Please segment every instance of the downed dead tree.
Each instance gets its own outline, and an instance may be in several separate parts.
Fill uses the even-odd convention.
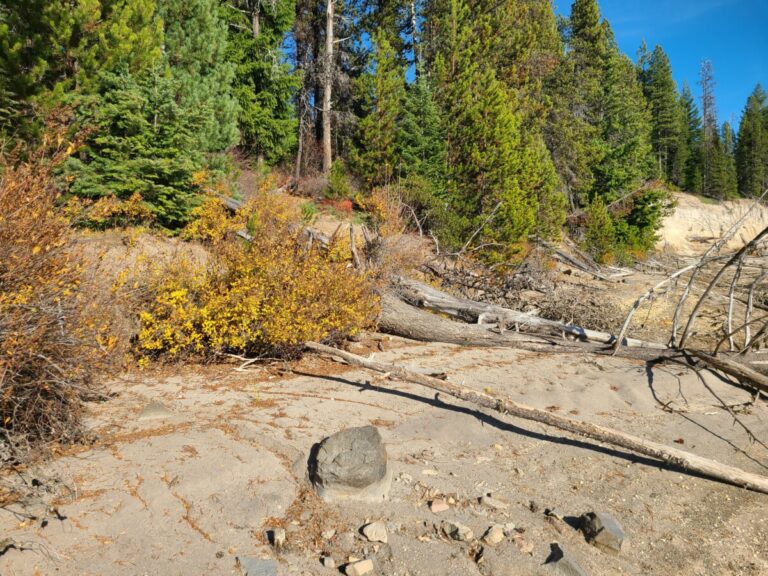
[[[495,323],[502,327],[502,330],[514,327],[516,331],[544,331],[551,334],[567,334],[580,341],[604,344],[614,344],[618,339],[611,334],[543,318],[535,315],[513,310],[499,306],[456,297],[421,282],[400,277],[395,281],[395,289],[399,297],[411,305],[447,315],[463,321],[480,324]],[[662,344],[622,337],[622,345],[629,347],[648,348],[662,350],[668,347]]]
[[[418,384],[487,409],[541,423],[594,440],[629,450],[699,474],[709,478],[768,494],[768,478],[730,466],[678,449],[650,441],[613,429],[558,415],[519,403],[507,398],[487,394],[450,382],[415,372],[394,364],[377,362],[351,353],[309,341],[305,346],[311,350],[340,358],[350,364],[394,376],[402,380]]]

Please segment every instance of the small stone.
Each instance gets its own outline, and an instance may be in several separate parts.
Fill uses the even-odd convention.
[[[334,559],[330,556],[324,556],[321,558],[321,562],[324,567],[330,569],[335,569],[336,567],[336,563]]]
[[[450,507],[447,502],[443,499],[436,499],[430,502],[430,511],[436,514],[447,511]]]
[[[345,568],[345,574],[348,576],[363,576],[374,573],[374,565],[372,560],[367,559],[349,564]]]
[[[614,552],[620,552],[625,538],[624,530],[615,518],[609,514],[602,512],[591,512],[582,516],[581,521],[581,528],[588,542],[592,544]]]
[[[260,559],[244,557],[238,559],[241,568],[244,576],[277,576],[278,566],[277,561],[272,559]]]
[[[385,524],[379,520],[365,525],[362,529],[363,535],[371,542],[375,542],[388,543],[388,536]]]
[[[280,551],[284,547],[286,540],[286,533],[285,529],[281,528],[277,528],[270,530],[267,534],[269,541],[275,549],[275,550]]]
[[[336,529],[327,529],[321,533],[321,537],[325,540],[330,540],[334,537],[336,533]]]
[[[490,496],[484,496],[480,498],[480,503],[485,506],[495,510],[505,510],[509,508],[509,505],[505,502],[499,499],[494,498]]]
[[[539,510],[539,506],[534,500],[530,500],[529,503],[529,510],[534,513],[538,512]]]
[[[442,526],[442,530],[445,535],[454,540],[461,541],[469,541],[474,539],[473,531],[468,527],[457,522],[443,522]]]
[[[499,543],[504,540],[505,536],[505,531],[503,526],[496,524],[490,527],[489,527],[483,537],[484,542],[489,545],[495,545]]]
[[[510,522],[504,524],[503,528],[505,536],[509,536],[516,532],[516,527],[514,523]]]
[[[562,549],[556,542],[551,545],[551,551],[550,555],[546,561],[553,569],[554,574],[558,576],[588,576],[587,572],[575,561],[575,559]]]
[[[225,555],[223,551],[217,551],[215,556],[216,556],[217,559],[222,559],[224,556]]]

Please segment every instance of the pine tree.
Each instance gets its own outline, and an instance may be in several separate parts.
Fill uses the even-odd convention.
[[[645,95],[650,106],[652,127],[652,133],[651,140],[659,174],[669,180],[673,181],[673,169],[680,139],[679,134],[681,128],[679,120],[678,98],[669,60],[666,54],[660,46],[656,46],[653,52],[647,59],[647,64],[640,77]]]
[[[227,45],[227,60],[235,65],[233,92],[239,104],[238,122],[241,134],[241,145],[244,150],[258,159],[273,164],[280,161],[293,151],[297,141],[297,121],[292,99],[299,86],[300,78],[290,70],[290,65],[279,56],[285,33],[292,27],[295,15],[295,0],[281,0],[265,3],[260,0],[235,0],[224,2],[224,14],[229,26],[229,35]]]
[[[491,29],[488,18],[471,12],[464,0],[450,0],[449,9],[440,23],[440,28],[445,31],[435,65],[438,82],[438,96],[445,118],[448,154],[447,160],[450,202],[460,220],[461,235],[466,238],[476,227],[482,227],[485,241],[497,243],[502,252],[526,237],[534,226],[536,198],[534,191],[521,189],[518,179],[523,163],[519,153],[521,142],[519,117],[512,112],[507,93],[491,66],[486,66]]]
[[[237,102],[231,92],[235,68],[226,58],[227,38],[227,25],[219,16],[218,0],[157,0],[160,15],[164,24],[164,56],[178,87],[177,97],[181,108],[200,111],[202,119],[198,132],[199,147],[207,152],[221,152],[238,141],[237,118]]]
[[[651,150],[651,127],[650,120],[641,88],[636,78],[636,71],[631,61],[616,48],[612,48],[608,60],[601,126],[601,134],[606,153],[595,169],[595,193],[599,194],[609,203],[634,190],[650,175],[652,169]]]
[[[703,193],[703,161],[702,142],[703,134],[701,117],[690,87],[684,83],[680,99],[680,107],[682,111],[682,121],[685,126],[686,140],[689,156],[684,168],[684,187],[688,192]]]
[[[421,71],[417,75],[415,81],[408,86],[396,147],[401,152],[401,171],[404,177],[419,177],[430,181],[436,190],[441,190],[445,184],[446,159],[447,153],[443,123],[434,95],[434,91],[430,80],[426,74]]]
[[[198,188],[193,174],[204,166],[204,153],[198,146],[197,131],[200,122],[205,120],[205,111],[185,108],[176,101],[180,83],[166,74],[163,67],[135,76],[126,71],[102,74],[99,94],[85,97],[78,110],[79,123],[92,128],[83,150],[68,160],[65,169],[70,183],[69,192],[82,197],[96,199],[113,195],[124,201],[136,193],[141,195],[162,226],[176,228],[186,223],[197,200]]]
[[[702,89],[702,141],[701,145],[702,151],[702,187],[703,193],[716,197],[723,197],[721,172],[722,168],[722,158],[715,96],[714,92],[715,86],[714,74],[712,64],[709,60],[704,60],[701,65],[700,82]]]
[[[721,149],[722,161],[722,166],[721,187],[724,198],[734,198],[738,197],[738,184],[735,155],[735,140],[734,133],[729,123],[725,122],[722,127],[721,132],[722,144]]]
[[[736,153],[736,159],[739,191],[745,196],[760,196],[768,186],[768,96],[762,87],[758,84],[748,98],[740,123]]]
[[[381,31],[374,34],[375,54],[375,69],[361,80],[361,84],[368,87],[368,114],[359,122],[359,151],[356,162],[359,175],[371,186],[375,186],[390,183],[400,170],[401,162],[400,151],[396,145],[403,106],[406,97],[404,71],[398,62],[397,55],[385,32]]]

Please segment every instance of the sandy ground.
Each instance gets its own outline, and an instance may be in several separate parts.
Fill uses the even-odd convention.
[[[699,478],[593,442],[578,439],[536,423],[486,414],[416,386],[394,382],[316,357],[308,357],[288,369],[280,364],[239,373],[230,367],[190,368],[126,376],[111,383],[115,398],[91,405],[89,426],[99,437],[95,444],[63,454],[41,467],[43,482],[56,477],[66,486],[44,524],[1,512],[0,531],[27,549],[10,548],[0,558],[0,573],[6,576],[34,574],[99,575],[237,575],[248,558],[276,558],[282,575],[332,575],[340,572],[320,565],[321,554],[329,554],[341,565],[350,555],[373,558],[378,575],[418,576],[467,575],[503,576],[554,573],[546,562],[552,542],[558,542],[592,575],[768,575],[768,496]],[[558,356],[497,349],[462,349],[440,344],[419,345],[395,339],[386,341],[375,358],[447,372],[450,380],[502,393],[534,406],[607,425],[762,474],[768,474],[768,450],[749,442],[746,434],[718,404],[713,392],[740,411],[740,419],[762,439],[768,438],[768,408],[763,401],[748,407],[749,395],[710,374],[703,375],[710,391],[690,372],[675,366],[657,366],[606,357]],[[312,445],[341,428],[376,424],[386,442],[394,479],[389,500],[378,504],[323,504],[306,488],[302,466]],[[629,540],[620,554],[608,554],[588,544],[576,529],[547,520],[547,507],[569,520],[593,509],[610,512],[623,524]],[[478,546],[445,540],[437,530],[442,520],[463,522],[479,537],[492,523],[515,523],[516,535],[486,549],[477,563]],[[383,520],[388,526],[389,544],[372,546],[357,531],[369,520]],[[287,546],[278,554],[266,543],[265,532],[270,526],[287,528]],[[453,499],[450,510],[432,514],[426,502],[439,495]],[[488,493],[508,503],[508,509],[494,510],[478,504],[477,498]],[[376,345],[352,344],[352,351],[370,353]],[[336,530],[331,539],[322,538],[326,530]]]
[[[692,256],[700,254],[714,241],[720,238],[736,222],[749,212],[740,230],[726,246],[726,250],[736,250],[755,236],[759,231],[768,226],[768,206],[764,205],[753,206],[755,201],[745,199],[718,203],[704,201],[695,195],[684,193],[677,193],[675,197],[677,204],[675,212],[664,220],[656,249],[681,256]]]

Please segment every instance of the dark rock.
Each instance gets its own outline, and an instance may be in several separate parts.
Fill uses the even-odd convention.
[[[588,542],[611,551],[620,552],[625,538],[624,530],[615,518],[609,514],[602,512],[591,512],[582,516],[581,523],[581,528]]]
[[[259,559],[246,557],[242,557],[238,559],[243,576],[277,576],[278,572],[278,564],[276,560],[270,559]]]
[[[313,448],[309,461],[309,474],[316,491],[324,500],[347,499],[370,501],[379,501],[385,499],[391,485],[391,475],[388,467],[386,450],[378,431],[373,425],[343,430],[327,438]]]
[[[588,576],[587,572],[581,567],[571,555],[566,552],[556,543],[550,544],[550,554],[545,563],[551,567],[554,574],[561,576]]]

